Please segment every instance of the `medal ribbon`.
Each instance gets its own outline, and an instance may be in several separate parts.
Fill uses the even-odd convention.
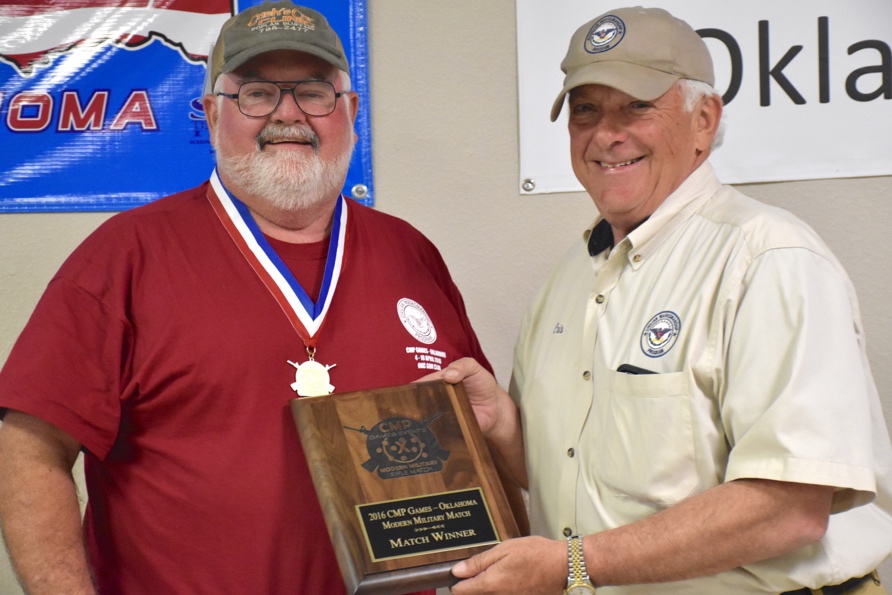
[[[343,262],[348,209],[343,196],[339,196],[334,213],[325,270],[318,300],[314,303],[263,235],[246,205],[230,194],[220,180],[215,169],[211,176],[207,196],[215,212],[237,247],[275,299],[306,346],[309,354],[314,352],[317,341],[316,336],[326,316],[340,276]]]

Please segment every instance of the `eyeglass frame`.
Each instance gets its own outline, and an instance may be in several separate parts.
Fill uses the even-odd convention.
[[[267,117],[275,112],[281,104],[284,94],[287,93],[291,95],[297,107],[306,115],[310,117],[326,117],[334,112],[337,107],[337,100],[341,97],[349,93],[349,91],[334,92],[334,85],[331,81],[327,81],[322,79],[304,79],[306,80],[290,81],[250,80],[239,83],[239,87],[236,93],[215,92],[214,95],[236,100],[237,107],[240,113],[251,118],[260,118]],[[279,96],[276,104],[269,113],[255,116],[246,114],[242,109],[238,98],[242,87],[247,84],[254,84],[256,83],[271,83],[276,85],[279,90]],[[295,94],[295,89],[302,83],[325,83],[331,86],[335,100],[332,105],[332,109],[328,113],[319,115],[311,114],[307,113],[301,106]],[[286,89],[282,87],[283,84],[292,85]]]

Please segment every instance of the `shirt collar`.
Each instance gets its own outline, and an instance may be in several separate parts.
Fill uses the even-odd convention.
[[[608,249],[613,247],[613,232],[611,226],[605,219],[601,218],[591,230],[587,241],[588,251],[590,256],[595,256]]]
[[[628,235],[624,240],[629,242],[631,246],[629,254],[634,266],[639,266],[649,253],[653,252],[662,242],[667,237],[703,205],[721,186],[710,163],[705,161],[683,181],[681,185],[662,202],[652,215]],[[599,216],[588,231],[587,245],[590,256],[594,256],[613,246],[613,232],[606,220]]]

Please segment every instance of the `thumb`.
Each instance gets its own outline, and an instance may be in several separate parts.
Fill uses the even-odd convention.
[[[462,579],[472,578],[483,572],[497,560],[491,554],[492,550],[489,550],[459,562],[452,568],[452,574],[456,577]]]

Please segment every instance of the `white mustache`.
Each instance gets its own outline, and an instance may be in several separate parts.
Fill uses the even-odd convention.
[[[313,147],[314,151],[318,150],[319,142],[319,138],[313,130],[307,126],[301,124],[287,125],[275,123],[270,123],[263,128],[258,134],[256,138],[258,145],[262,150],[265,145],[272,142],[291,142],[308,143]]]

